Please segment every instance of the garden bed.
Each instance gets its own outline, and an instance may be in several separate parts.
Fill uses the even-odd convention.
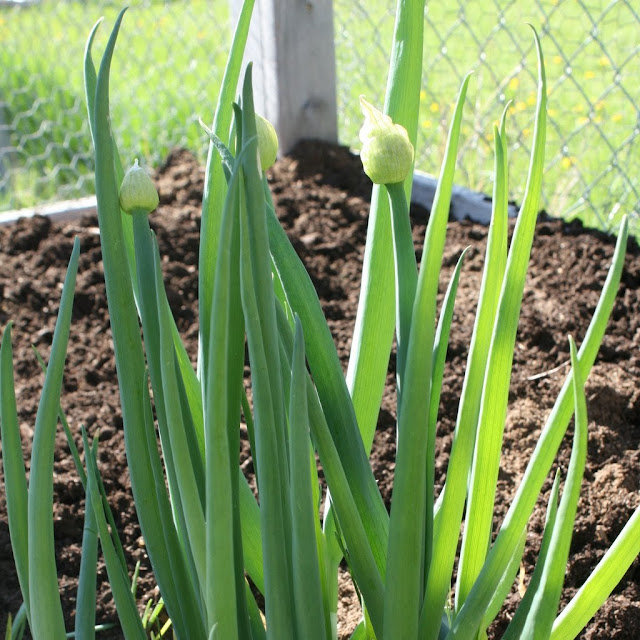
[[[14,322],[14,357],[20,426],[27,456],[43,377],[29,345],[35,345],[46,359],[52,339],[61,286],[75,235],[81,236],[81,256],[62,403],[78,441],[81,424],[93,435],[100,429],[100,468],[130,566],[141,561],[140,602],[158,596],[133,508],[126,462],[96,218],[58,225],[41,216],[0,229],[0,323]],[[569,369],[568,333],[580,344],[598,299],[613,252],[614,240],[580,225],[543,218],[538,223],[516,346],[495,523],[499,524],[524,471],[535,442]],[[571,550],[563,602],[580,586],[640,502],[640,252],[635,244],[630,246],[621,288],[601,351],[586,387],[589,416],[588,460]],[[355,317],[371,187],[357,158],[341,147],[306,142],[274,166],[269,175],[279,218],[314,280],[345,368]],[[197,338],[197,256],[203,170],[188,152],[174,152],[156,175],[161,205],[151,218],[164,260],[168,296],[189,353],[195,358]],[[461,251],[470,245],[461,277],[444,380],[437,441],[436,476],[438,491],[443,484],[482,270],[486,229],[477,223],[451,221],[444,257],[444,275],[450,274]],[[84,514],[83,491],[61,430],[57,439],[54,483],[55,521],[59,576],[68,629],[72,625]],[[637,559],[611,597],[581,638],[633,639],[640,627],[640,563]],[[393,374],[390,370],[371,461],[386,504],[390,501],[394,462],[394,415]],[[16,611],[22,601],[12,560],[3,483],[0,492],[0,628],[3,633],[8,613]],[[520,596],[517,590],[529,581],[544,522],[544,504],[541,500],[531,520],[520,585],[516,581],[508,606],[491,630],[491,638],[499,638]],[[98,623],[116,619],[103,563],[99,570]],[[357,605],[351,585],[344,579],[341,592],[347,624],[357,621]],[[413,207],[414,238],[420,250],[428,213]],[[565,440],[557,462],[564,476],[569,459],[570,442]],[[250,475],[253,467],[244,452],[242,467]],[[101,637],[120,638],[120,632],[112,629]]]

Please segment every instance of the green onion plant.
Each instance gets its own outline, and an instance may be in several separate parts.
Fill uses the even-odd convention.
[[[529,519],[573,415],[573,448],[566,478],[555,477],[537,567],[504,638],[565,640],[575,637],[610,593],[640,551],[640,510],[635,514],[572,601],[557,613],[586,456],[587,418],[584,385],[600,345],[620,281],[627,237],[626,220],[621,226],[610,270],[588,331],[578,346],[570,336],[571,368],[503,523],[492,536],[492,521],[517,324],[540,199],[546,124],[546,82],[541,48],[535,32],[539,80],[534,140],[525,194],[510,244],[508,240],[506,112],[494,129],[495,153],[493,208],[481,288],[445,486],[434,496],[435,438],[441,384],[458,282],[464,275],[462,254],[440,306],[437,297],[462,114],[470,79],[465,77],[457,100],[419,269],[415,257],[408,208],[417,127],[425,0],[399,0],[384,112],[361,98],[365,120],[361,134],[363,167],[374,183],[360,301],[346,378],[312,282],[278,221],[263,171],[276,159],[277,139],[273,127],[254,112],[250,64],[241,79],[241,63],[254,2],[244,1],[212,123],[202,127],[210,142],[202,211],[199,269],[199,342],[197,366],[193,369],[169,308],[156,239],[148,220],[159,201],[151,180],[136,163],[125,175],[109,117],[110,65],[125,10],[119,14],[97,70],[91,53],[98,22],[89,36],[84,62],[87,107],[96,157],[96,187],[103,260],[133,497],[162,602],[140,613],[96,465],[97,443],[82,432],[83,462],[59,403],[79,247],[74,244],[36,422],[30,476],[27,482],[19,435],[12,369],[11,324],[5,329],[0,350],[0,413],[10,531],[26,619],[35,638],[63,639],[66,634],[57,583],[51,514],[54,435],[59,416],[66,428],[86,494],[86,516],[75,637],[95,637],[95,563],[100,545],[125,638],[145,638],[163,604],[170,620],[159,633],[182,639],[331,640],[337,637],[337,567],[345,560],[362,601],[363,616],[352,639],[482,640],[512,587],[523,553]],[[394,335],[397,341],[397,452],[391,513],[387,512],[368,462]],[[239,468],[241,420],[247,425],[256,475],[257,499]],[[245,346],[249,355],[251,402],[244,389]],[[328,489],[323,496],[315,456],[321,461]]]

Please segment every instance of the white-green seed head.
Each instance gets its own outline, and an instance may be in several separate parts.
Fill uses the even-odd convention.
[[[157,191],[153,182],[145,170],[139,166],[137,158],[135,160],[134,165],[127,171],[123,179],[120,189],[120,204],[121,208],[125,213],[132,214],[140,212],[147,214],[155,210],[159,203],[159,197]]]
[[[403,182],[410,173],[414,157],[414,149],[409,139],[406,129],[400,125],[393,123],[390,117],[380,112],[361,95],[360,104],[365,120],[360,132],[359,136],[363,146],[360,153],[364,170],[374,184],[391,184]]]
[[[259,158],[262,171],[269,169],[276,161],[278,150],[278,138],[274,127],[270,122],[258,114],[256,114],[256,126],[257,130]]]

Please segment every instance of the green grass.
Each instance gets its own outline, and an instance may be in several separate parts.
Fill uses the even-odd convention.
[[[507,101],[513,100],[510,116],[510,171],[514,177],[525,175],[531,143],[535,85],[531,67],[533,42],[525,22],[531,22],[541,34],[549,79],[549,123],[543,204],[551,215],[581,218],[586,224],[615,231],[622,213],[640,213],[640,160],[638,132],[640,89],[635,73],[640,52],[637,40],[640,18],[627,3],[595,0],[589,5],[593,23],[578,3],[541,0],[531,4],[501,1],[502,10],[482,3],[428,3],[422,106],[416,168],[433,174],[440,165],[455,96],[465,72],[474,70],[463,126],[457,183],[490,194],[492,175],[492,129]],[[35,7],[0,10],[0,87],[11,88],[2,119],[17,130],[9,142],[19,148],[10,159],[13,164],[4,188],[0,176],[0,210],[93,193],[93,163],[82,95],[82,70],[69,64],[80,56],[87,33],[99,14],[112,20],[121,3],[44,3]],[[207,143],[197,124],[197,116],[209,119],[230,38],[228,2],[179,1],[134,3],[126,20],[134,21],[139,37],[127,29],[113,65],[118,78],[139,77],[137,69],[143,68],[144,85],[122,83],[111,112],[126,161],[136,156],[157,167],[172,146],[188,146],[203,160]],[[380,106],[385,87],[381,74],[388,64],[394,4],[386,0],[356,3],[339,0],[334,2],[340,142],[359,149],[358,132],[361,125],[358,97],[361,93]],[[513,180],[516,189],[509,196],[521,202],[523,181]]]
[[[526,174],[531,141],[535,98],[535,78],[532,72],[533,42],[526,22],[530,22],[540,34],[549,78],[549,124],[547,138],[547,159],[543,189],[545,208],[553,215],[567,217],[578,216],[588,225],[615,230],[623,213],[640,213],[640,138],[638,128],[640,93],[637,72],[640,49],[637,36],[640,25],[640,12],[632,12],[631,3],[594,0],[588,6],[592,23],[580,3],[544,0],[528,3],[499,1],[495,3],[428,2],[421,115],[416,167],[434,174],[441,161],[456,92],[466,72],[473,70],[464,122],[456,183],[491,194],[492,166],[492,129],[508,100],[513,101],[508,123],[511,173],[515,178]],[[381,0],[355,5],[344,0],[335,2],[340,136],[342,142],[359,148],[357,135],[361,122],[357,98],[362,93],[375,104],[381,104],[384,87],[374,69],[385,69],[393,24],[391,3]],[[511,197],[521,203],[524,183],[516,178]],[[381,38],[359,37],[374,28],[380,32]]]
[[[9,87],[4,114],[0,112],[0,119],[10,126],[9,142],[16,150],[9,159],[8,183],[3,190],[0,173],[0,210],[28,206],[48,200],[70,198],[94,193],[93,152],[84,104],[82,66],[71,61],[82,60],[87,34],[100,15],[113,22],[121,3],[79,2],[45,2],[40,5],[22,8],[0,9],[0,87]],[[144,2],[132,1],[128,20],[133,23],[122,37],[122,45],[114,57],[114,72],[119,79],[119,90],[112,106],[112,117],[117,137],[121,141],[124,161],[130,162],[136,157],[151,165],[159,165],[174,145],[191,148],[204,161],[208,141],[198,124],[198,117],[208,120],[212,114],[231,36],[227,2],[217,2],[213,20],[210,1]],[[104,46],[107,30],[98,31],[97,46]],[[132,78],[130,85],[121,79]]]

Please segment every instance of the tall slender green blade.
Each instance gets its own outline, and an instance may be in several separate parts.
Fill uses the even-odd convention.
[[[94,120],[96,91],[97,76],[91,53],[94,39],[98,28],[104,19],[100,18],[93,27],[88,37],[84,53],[84,79],[85,97],[88,115],[90,130],[92,137],[94,136],[95,124]]]
[[[119,29],[124,13],[124,9],[118,16],[105,50],[97,77],[94,110],[94,143],[96,155],[96,191],[103,263],[124,423],[125,444],[138,516],[148,552],[169,614],[179,637],[202,637],[204,630],[198,601],[194,593],[176,533],[171,521],[171,509],[163,484],[157,484],[161,476],[161,472],[151,412],[148,408],[147,380],[119,203],[119,183],[109,117],[109,76],[111,62]]]
[[[67,439],[67,443],[73,460],[81,482],[84,488],[86,480],[86,476],[80,457],[79,453],[71,432],[67,418],[60,403],[58,410],[58,415]],[[44,374],[46,374],[46,364],[37,349],[32,344],[32,349]]]
[[[365,601],[370,606],[375,624],[381,629],[384,595],[384,586],[371,548],[368,542],[364,526],[359,514],[351,487],[330,430],[311,378],[307,373],[307,403],[313,444],[319,453],[325,478],[333,490],[330,499],[336,506],[335,512],[339,513],[340,523],[340,532],[350,552],[350,569]],[[291,369],[291,354],[293,350],[293,332],[285,317],[280,323],[282,346],[281,351],[289,372]],[[327,535],[335,535],[334,527],[328,527],[329,533],[322,533],[323,540],[327,542],[323,550],[326,565],[321,567],[325,577],[323,583],[327,603],[331,603],[329,575],[333,583],[337,584],[332,575],[333,569],[326,553],[328,544]],[[315,457],[313,463],[315,469]],[[331,607],[336,605],[332,602]]]
[[[427,490],[425,512],[425,541],[423,565],[424,582],[426,586],[433,552],[434,507],[434,496],[432,490],[435,485],[435,447],[437,424],[437,419],[450,331],[453,318],[455,301],[463,263],[468,247],[460,255],[444,296],[440,315],[434,341],[432,381],[429,404],[429,415],[427,441],[427,453],[426,484]]]
[[[209,629],[215,625],[218,637],[239,637],[239,625],[240,615],[248,625],[248,612],[241,610],[244,602],[244,574],[235,561],[238,551],[242,560],[239,524],[235,518],[238,489],[239,425],[242,382],[242,369],[244,362],[244,325],[240,300],[238,196],[239,174],[236,168],[228,190],[223,214],[213,296],[213,308],[218,310],[211,318],[207,380],[205,400],[206,486],[206,539],[207,575],[206,598]],[[243,637],[251,632],[246,627]]]
[[[172,501],[178,501],[185,518],[185,538],[182,543],[188,546],[192,556],[200,586],[200,590],[204,591],[206,583],[206,550],[204,537],[205,525],[204,510],[200,498],[198,486],[187,442],[187,435],[180,406],[174,346],[171,328],[171,317],[168,305],[159,305],[158,312],[160,338],[159,348],[166,417],[170,426],[169,433],[170,445],[174,458],[178,491],[172,495]],[[159,255],[156,251],[155,268],[155,279],[156,295],[159,299],[163,293],[162,270]],[[152,242],[151,235],[148,242]]]
[[[220,231],[226,186],[225,174],[215,144],[210,142],[206,166],[201,222],[198,277],[200,334],[199,357],[199,370],[206,372],[208,367],[200,360],[207,357],[209,352],[208,335],[211,325],[212,301]],[[220,90],[212,127],[213,132],[225,145],[229,146],[230,133],[233,111],[232,106],[238,86],[239,77],[254,4],[254,0],[244,0],[235,30]]]
[[[388,515],[375,481],[359,432],[354,410],[332,336],[325,319],[317,295],[310,278],[275,215],[269,208],[267,221],[272,259],[284,287],[289,305],[302,321],[305,337],[305,349],[309,365],[332,439],[331,447],[335,448],[341,461],[342,470],[346,475],[361,521],[364,525],[368,543],[376,560],[379,572],[383,574],[386,561]],[[330,451],[324,452],[317,441],[315,443],[324,466]],[[334,504],[339,507],[338,499],[334,494]]]
[[[454,620],[449,638],[467,639],[475,630],[497,585],[497,579],[513,554],[514,549],[535,505],[573,412],[572,383],[572,373],[567,378],[543,429],[522,480],[484,565],[464,605]],[[611,265],[596,309],[578,354],[578,365],[583,381],[587,378],[603,338],[607,323],[614,305],[624,263],[625,251],[628,235],[628,220],[625,216],[622,222]]]
[[[12,324],[8,323],[4,331],[0,348],[0,436],[2,444],[2,459],[9,530],[16,569],[23,599],[28,617],[30,600],[29,577],[28,524],[28,489],[17,413],[13,367],[13,355],[11,334]]]
[[[90,503],[93,509],[109,579],[111,589],[120,621],[125,637],[129,640],[145,640],[146,636],[130,586],[128,577],[121,564],[112,541],[103,509],[97,480],[98,474],[97,462],[86,434],[83,429],[83,439],[87,468],[87,490],[91,496]],[[51,637],[49,636],[36,636],[40,637]]]
[[[507,564],[491,600],[488,605],[480,627],[479,637],[482,638],[487,629],[500,612],[508,595],[512,589],[515,578],[521,565],[523,553],[527,538],[527,528],[522,531],[519,542],[514,551],[510,560]]]
[[[96,519],[90,491],[87,485],[85,473],[85,510],[81,556],[76,607],[75,626],[74,630],[76,638],[90,640],[95,639],[97,564],[98,542],[99,538]],[[93,442],[93,454],[96,458],[98,441],[96,437]],[[117,536],[117,531],[112,532]]]
[[[53,508],[53,471],[55,440],[59,403],[67,344],[69,335],[74,291],[79,255],[79,239],[76,237],[63,289],[54,333],[49,364],[36,416],[28,495],[28,526],[29,584],[30,626],[34,637],[61,639],[66,636],[59,591],[56,566],[52,512]]]
[[[394,305],[393,258],[388,200],[376,185],[372,193],[371,210],[364,259],[361,290],[347,375],[347,382],[353,401],[358,423],[366,451],[371,449],[385,381],[394,328]],[[405,128],[414,147],[416,143],[420,89],[422,72],[424,18],[424,0],[398,0],[385,101],[385,113]],[[412,181],[412,172],[405,182],[405,196],[410,200]]]
[[[525,593],[504,635],[502,640],[519,640],[523,631],[524,625],[527,620],[535,594],[538,590],[550,545],[558,508],[558,500],[560,484],[560,475],[558,470],[555,476],[548,503],[544,532],[536,564]]]
[[[162,371],[159,317],[159,301],[155,279],[155,253],[147,215],[136,215],[134,221],[134,238],[136,273],[136,281],[141,284],[137,301],[137,306],[143,329],[146,359],[150,381],[152,386],[165,470],[167,477],[169,493],[179,499],[179,493],[175,460],[170,442],[170,427],[165,406],[165,390],[162,383]],[[174,511],[178,505],[173,503]],[[184,536],[186,532],[182,531],[180,535]]]
[[[254,408],[256,449],[255,462],[260,488],[260,507],[265,569],[264,573],[266,602],[267,634],[269,638],[294,638],[292,575],[290,552],[291,519],[285,426],[284,397],[280,369],[274,292],[272,288],[264,195],[260,171],[257,161],[257,137],[251,85],[251,67],[249,66],[245,77],[241,126],[243,139],[241,196],[238,203],[241,215],[241,277],[242,299],[251,367]]]
[[[573,372],[573,392],[575,407],[575,425],[574,440],[565,485],[553,529],[540,580],[540,584],[533,597],[530,610],[520,638],[524,640],[534,640],[538,638],[549,638],[556,615],[564,581],[571,540],[587,452],[587,414],[584,384],[577,366],[577,355],[575,342],[569,337]]]
[[[413,308],[418,280],[418,273],[407,201],[402,183],[386,185],[391,213],[394,254],[396,302],[396,325],[397,359],[396,370],[398,399],[402,394]]]
[[[456,593],[456,609],[461,607],[482,567],[491,538],[491,530],[504,424],[506,414],[515,340],[526,274],[539,206],[544,160],[544,150],[546,130],[546,80],[543,57],[538,38],[534,31],[538,61],[538,98],[533,147],[525,194],[510,248],[485,375],[470,484]]]
[[[555,621],[551,633],[551,640],[562,640],[575,638],[590,620],[619,582],[640,552],[640,506],[635,511],[614,542],[599,562],[596,567]]]
[[[434,548],[427,581],[421,620],[424,639],[434,639],[438,634],[437,624],[427,625],[426,620],[437,620],[444,607],[449,590],[454,561],[458,545],[460,527],[467,491],[467,481],[472,458],[477,421],[489,347],[507,256],[507,205],[508,195],[506,149],[504,130],[505,118],[503,113],[500,134],[495,139],[495,178],[492,217],[488,234],[485,263],[465,374],[445,485],[434,508]]]
[[[291,373],[291,383],[289,416],[290,428],[291,503],[293,528],[292,543],[292,557],[297,637],[309,640],[327,640],[323,610],[323,600],[316,537],[316,522],[318,512],[313,500],[311,471],[309,463],[309,418],[307,400],[307,384],[304,351],[304,339],[300,320],[296,317]]]
[[[384,637],[417,638],[423,586],[424,570],[423,546],[425,538],[426,483],[429,409],[425,410],[425,404],[430,399],[433,368],[433,355],[438,284],[446,233],[463,107],[469,80],[467,75],[461,87],[451,127],[440,178],[426,234],[415,299],[413,305],[405,374],[405,381],[398,409],[398,436],[393,494],[389,533],[389,544],[385,591]]]
[[[359,516],[354,498],[315,389],[310,377],[307,373],[306,389],[309,419],[313,443],[320,454],[325,478],[334,491],[328,499],[337,505],[336,510],[340,515],[340,531],[350,551],[350,569],[365,601],[373,608],[375,623],[381,626],[384,590],[382,580],[375,561],[372,550],[368,543],[362,520]],[[332,563],[328,556],[328,536],[336,534],[332,524],[326,527],[327,534],[321,530],[319,521],[317,521],[318,530],[316,536],[319,542],[320,567],[325,604],[326,629],[330,631],[335,624],[336,606],[337,602],[331,590],[337,583],[337,576],[333,575]],[[290,372],[294,337],[284,311],[280,310],[279,319],[282,358],[284,367]],[[310,461],[317,482],[315,455]],[[314,491],[314,499],[319,508],[319,493]],[[335,623],[330,623],[333,614]]]

